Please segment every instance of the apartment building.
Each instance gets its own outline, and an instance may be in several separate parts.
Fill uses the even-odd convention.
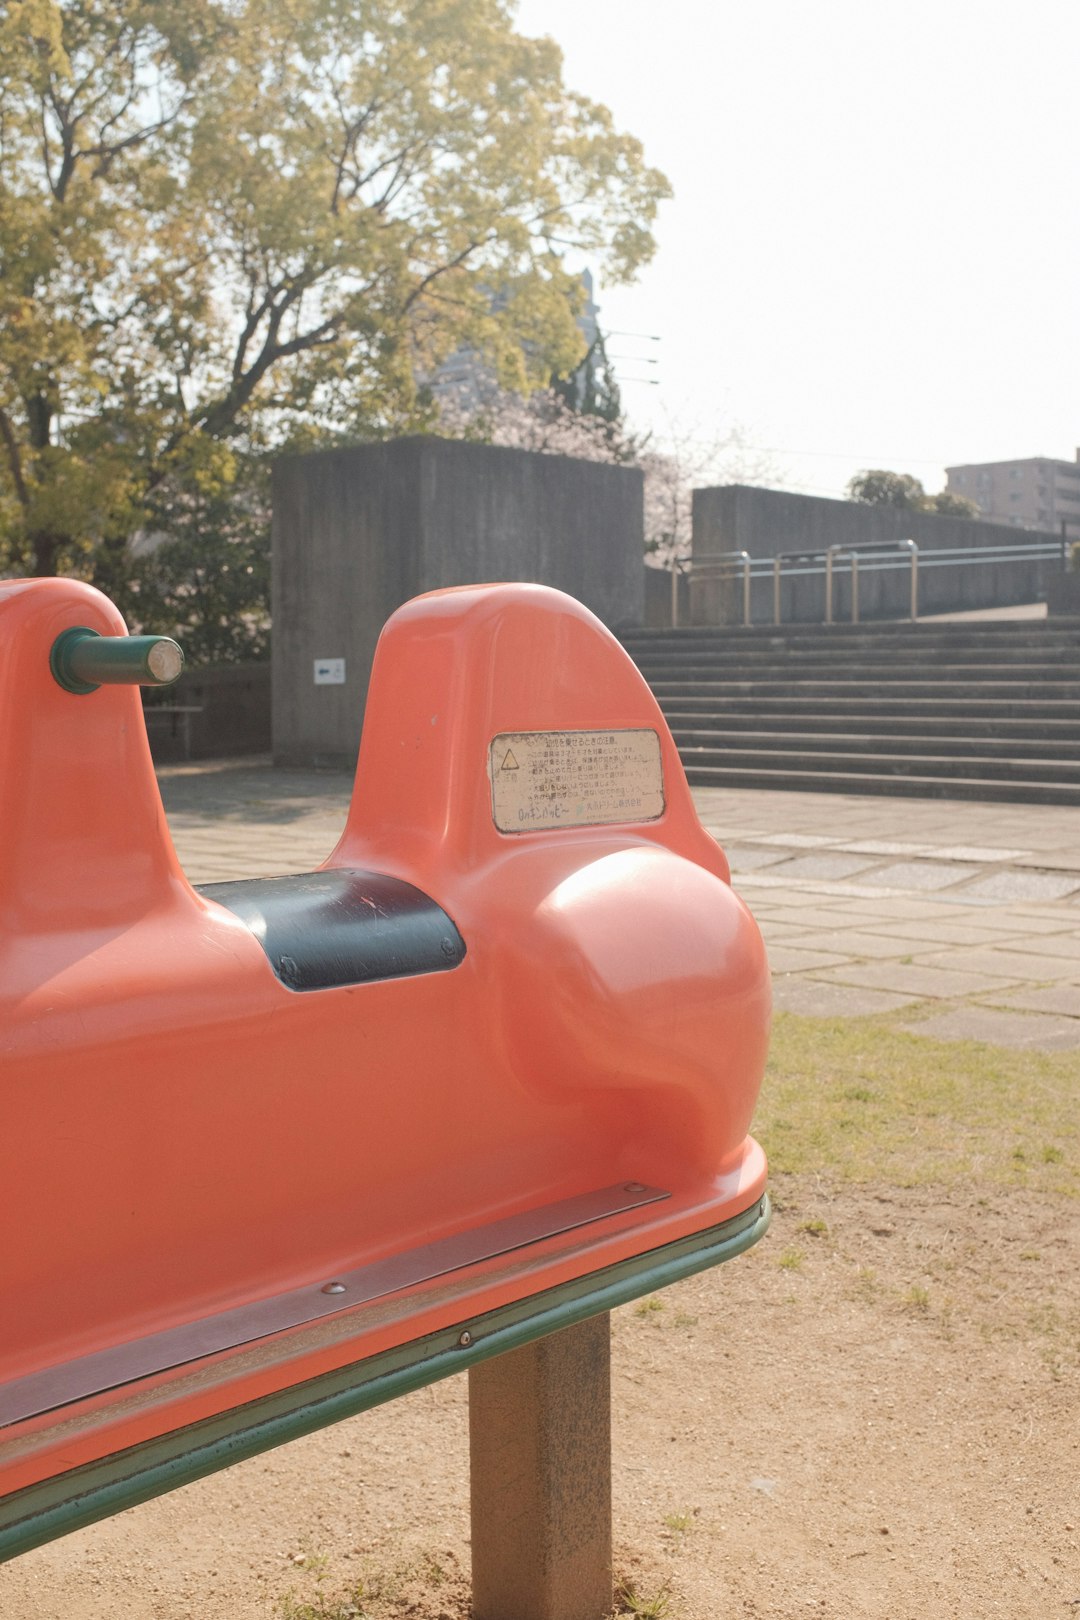
[[[1060,533],[1064,524],[1068,539],[1080,539],[1080,453],[1078,449],[1075,463],[1036,457],[1024,459],[947,467],[946,490],[974,501],[987,520]]]

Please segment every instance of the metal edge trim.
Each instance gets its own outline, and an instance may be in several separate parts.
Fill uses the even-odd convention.
[[[366,1304],[618,1215],[645,1209],[672,1196],[667,1190],[633,1182],[619,1183],[532,1208],[342,1272],[322,1280],[46,1368],[0,1386],[0,1429],[158,1374],[332,1316],[358,1311]]]
[[[0,1562],[307,1434],[367,1410],[661,1288],[741,1254],[764,1236],[772,1216],[767,1194],[745,1211],[716,1226],[575,1280],[356,1363],[35,1484],[0,1500]]]

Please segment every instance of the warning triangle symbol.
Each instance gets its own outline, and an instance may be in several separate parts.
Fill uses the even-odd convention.
[[[508,749],[501,765],[501,770],[518,770],[520,767],[512,751]]]

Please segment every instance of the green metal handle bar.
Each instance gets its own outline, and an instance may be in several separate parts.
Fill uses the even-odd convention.
[[[53,676],[66,691],[78,694],[91,693],[102,685],[127,684],[166,686],[177,680],[183,669],[184,655],[179,645],[171,638],[151,636],[103,636],[87,627],[73,627],[61,633],[51,648],[50,665]]]

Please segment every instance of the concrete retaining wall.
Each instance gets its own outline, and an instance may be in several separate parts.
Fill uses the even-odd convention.
[[[772,558],[779,554],[822,553],[831,545],[857,546],[885,540],[913,539],[920,548],[919,605],[921,613],[948,612],[1045,600],[1047,580],[1061,572],[1061,561],[1027,560],[966,566],[961,563],[925,566],[929,554],[942,548],[1026,545],[1060,540],[1060,536],[1003,525],[735,485],[693,491],[693,555],[745,549],[752,558]],[[860,619],[904,617],[909,609],[910,583],[907,568],[871,573],[869,556],[860,559]],[[699,584],[692,590],[692,623],[742,622],[741,580]],[[782,592],[782,622],[822,622],[825,590],[824,577],[785,577]],[[772,579],[755,579],[752,588],[752,619],[756,624],[773,621]],[[850,577],[847,563],[838,563],[834,591],[834,618],[845,621],[850,615]]]
[[[353,764],[358,746],[369,671],[377,637],[390,613],[412,596],[440,587],[494,581],[532,581],[552,585],[577,597],[613,629],[643,622],[643,478],[639,470],[457,441],[411,438],[279,460],[273,475],[273,752],[281,763]],[[344,684],[314,684],[315,661],[345,659]]]

